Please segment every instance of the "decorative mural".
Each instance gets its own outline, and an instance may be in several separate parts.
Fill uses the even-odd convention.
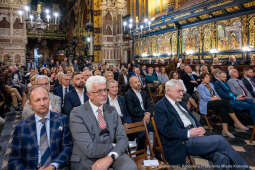
[[[182,31],[182,51],[186,53],[195,53],[199,52],[199,27],[194,27],[190,28],[184,29]]]
[[[217,23],[217,46],[218,50],[223,51],[221,50],[226,50],[241,49],[241,44],[242,46],[241,39],[241,33],[242,29],[241,26],[241,22],[240,18],[236,18],[229,20],[225,21],[221,21]]]
[[[143,52],[151,56],[155,53],[161,53],[159,54],[170,53],[172,57],[177,54],[177,42],[180,41],[180,55],[182,56],[191,53],[188,58],[200,58],[196,55],[195,57],[191,54],[200,54],[204,53],[204,59],[211,59],[214,55],[209,53],[211,49],[215,49],[219,52],[224,51],[226,52],[231,51],[240,51],[240,53],[234,55],[238,58],[243,56],[241,51],[244,46],[248,46],[251,48],[255,48],[255,14],[243,16],[226,20],[219,21],[180,30],[180,34],[177,38],[177,31],[168,32],[163,34],[151,36],[142,39],[138,39],[139,43],[145,45],[140,47],[135,44],[136,56],[141,56]],[[220,58],[225,58],[230,56],[228,55],[223,55],[217,54],[216,56]],[[140,50],[143,49],[143,51]]]
[[[255,48],[255,15],[251,15],[253,16],[250,16],[249,23],[249,46],[253,48]]]

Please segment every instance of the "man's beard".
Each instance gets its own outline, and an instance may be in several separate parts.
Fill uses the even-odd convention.
[[[79,84],[78,83],[77,88],[84,88],[84,84]]]

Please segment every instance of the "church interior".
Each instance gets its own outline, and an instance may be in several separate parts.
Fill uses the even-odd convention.
[[[207,135],[223,135],[226,140],[232,147],[248,164],[250,169],[255,169],[255,114],[250,107],[255,109],[255,0],[0,0],[0,115],[0,169],[11,169],[8,165],[11,151],[9,147],[12,142],[13,132],[17,122],[24,120],[21,114],[30,98],[29,88],[34,85],[36,76],[46,75],[51,83],[49,93],[55,94],[55,88],[64,84],[61,80],[65,75],[69,76],[70,86],[77,71],[84,75],[84,85],[86,89],[86,74],[105,76],[108,85],[108,72],[118,83],[118,95],[123,96],[126,100],[128,89],[132,89],[130,85],[132,76],[138,76],[142,90],[146,91],[151,104],[156,107],[167,95],[167,83],[173,79],[181,80],[187,89],[184,93],[188,95],[187,107],[201,123],[205,130]],[[170,164],[164,143],[160,127],[158,132],[146,128],[146,160],[160,160],[158,166],[147,166],[137,163],[130,150],[135,150],[133,146],[134,142],[129,144],[127,152],[139,169],[177,169]],[[229,131],[223,133],[225,126],[224,117],[216,113],[220,110],[209,109],[208,102],[218,95],[220,100],[227,101],[237,118],[229,120]],[[179,169],[217,169],[213,166],[214,162],[200,157],[188,154],[186,158],[186,165]],[[217,87],[218,74],[226,74],[226,83],[234,97],[234,101],[220,94]],[[211,95],[207,101],[199,90],[207,74],[211,77],[207,93]],[[239,96],[246,97],[239,101],[250,100],[249,108],[238,108]],[[236,119],[243,123],[248,130],[236,131]],[[60,112],[65,112],[64,101],[67,97],[63,96]],[[137,122],[128,109],[128,100],[125,105],[131,117],[133,123]],[[206,100],[206,113],[202,113],[203,106],[202,101]],[[231,78],[237,80],[238,84],[231,86]],[[72,163],[68,162],[66,169],[71,169]],[[125,130],[129,126],[122,122]],[[237,71],[237,77],[234,76],[233,71]],[[155,108],[151,116],[157,112]],[[186,79],[185,73],[191,79]],[[145,105],[137,95],[140,102]],[[173,75],[177,73],[177,79]],[[227,105],[221,105],[224,109]],[[233,167],[225,169],[236,169]]]

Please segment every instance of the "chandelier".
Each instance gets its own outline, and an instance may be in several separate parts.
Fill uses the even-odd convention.
[[[52,29],[54,31],[60,28],[58,27],[59,23],[59,16],[60,18],[59,12],[51,10],[47,8],[45,8],[42,10],[40,2],[37,5],[37,9],[36,11],[31,8],[30,6],[26,5],[22,7],[22,8],[18,10],[18,14],[20,18],[21,23],[26,23],[26,27],[28,31],[28,32],[32,32],[34,34],[39,38],[40,38],[44,31]]]

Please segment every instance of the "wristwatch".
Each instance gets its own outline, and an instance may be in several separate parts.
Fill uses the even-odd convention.
[[[113,152],[111,155],[110,153],[110,156],[113,160],[114,162],[116,160],[116,156]]]

